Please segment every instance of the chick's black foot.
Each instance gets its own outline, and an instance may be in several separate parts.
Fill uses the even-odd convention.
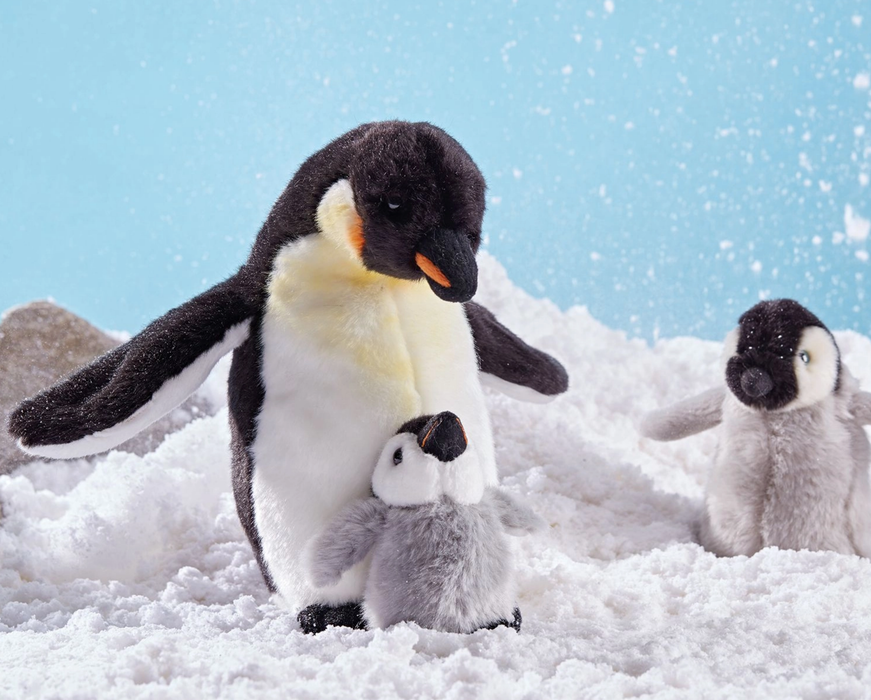
[[[505,619],[498,620],[483,627],[483,629],[494,629],[500,626],[506,626],[512,628],[519,633],[521,628],[522,618],[519,608],[515,608],[513,612],[513,620],[509,621]]]
[[[329,626],[336,626],[349,627],[355,629],[366,629],[366,624],[363,615],[362,605],[358,603],[348,603],[337,606],[322,604],[313,604],[306,607],[298,614],[297,618],[302,631],[307,634],[316,634],[323,631]]]

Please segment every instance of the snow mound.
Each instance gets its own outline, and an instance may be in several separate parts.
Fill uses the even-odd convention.
[[[598,324],[583,307],[564,312],[515,288],[495,260],[483,255],[479,298],[509,327],[565,362],[573,382],[567,395],[545,406],[518,403],[495,393],[488,394],[504,487],[527,501],[550,525],[548,532],[519,540],[520,605],[525,619],[521,635],[505,628],[465,636],[439,633],[404,624],[382,631],[330,630],[316,637],[301,635],[294,616],[271,602],[236,515],[230,487],[227,412],[194,421],[143,458],[116,451],[103,458],[51,464],[35,462],[0,480],[4,517],[0,534],[0,697],[228,697],[505,698],[637,696],[859,698],[871,687],[871,563],[858,557],[767,549],[750,558],[717,559],[693,542],[692,533],[716,439],[715,432],[664,445],[639,438],[634,426],[644,412],[706,389],[719,380],[719,344],[686,337],[661,341],[652,347]],[[871,339],[848,331],[836,334],[845,361],[865,388],[871,386]],[[226,382],[226,367],[220,367],[217,383]]]

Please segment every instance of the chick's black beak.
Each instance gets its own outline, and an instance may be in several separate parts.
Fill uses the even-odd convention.
[[[441,299],[451,302],[465,302],[470,300],[476,292],[478,271],[474,252],[468,236],[462,232],[450,229],[438,229],[427,234],[418,246],[415,257],[415,262],[425,276],[435,294]]]
[[[467,438],[460,419],[453,413],[446,411],[432,417],[424,426],[418,435],[418,444],[424,452],[433,456],[441,462],[445,463],[454,460],[464,452],[467,446]]]
[[[770,393],[773,388],[773,382],[771,376],[763,369],[756,367],[751,367],[742,373],[740,381],[743,391],[749,396],[755,399],[763,397]]]

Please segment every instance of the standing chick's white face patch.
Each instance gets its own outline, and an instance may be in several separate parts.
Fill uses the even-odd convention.
[[[794,368],[798,389],[797,397],[782,409],[790,410],[811,405],[829,396],[834,390],[837,383],[839,364],[839,352],[836,344],[830,333],[821,327],[811,326],[803,331],[793,359]]]
[[[730,359],[737,354],[738,343],[740,336],[740,327],[737,327],[729,332],[724,340],[723,350],[720,357],[721,371],[725,373],[727,365]]]
[[[467,505],[479,502],[483,496],[485,485],[483,470],[477,455],[473,449],[468,448],[457,458],[444,464],[433,456],[424,452],[418,444],[416,435],[409,433],[401,433],[388,441],[377,463],[372,480],[373,493],[388,505],[400,507],[434,503],[444,495],[461,504]]]

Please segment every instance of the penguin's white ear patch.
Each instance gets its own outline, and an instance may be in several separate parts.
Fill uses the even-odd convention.
[[[332,185],[323,196],[318,206],[316,218],[321,235],[330,240],[356,260],[360,260],[364,243],[363,224],[354,202],[353,191],[350,182],[346,179],[341,179]]]
[[[808,406],[821,400],[833,392],[837,382],[839,365],[839,352],[836,344],[829,332],[820,327],[813,326],[804,329],[794,355],[793,362],[798,389],[797,397],[785,408],[789,409]]]
[[[729,332],[724,340],[723,350],[721,356],[721,367],[724,372],[730,358],[734,356],[737,352],[738,343],[740,336],[740,328],[738,327]]]

